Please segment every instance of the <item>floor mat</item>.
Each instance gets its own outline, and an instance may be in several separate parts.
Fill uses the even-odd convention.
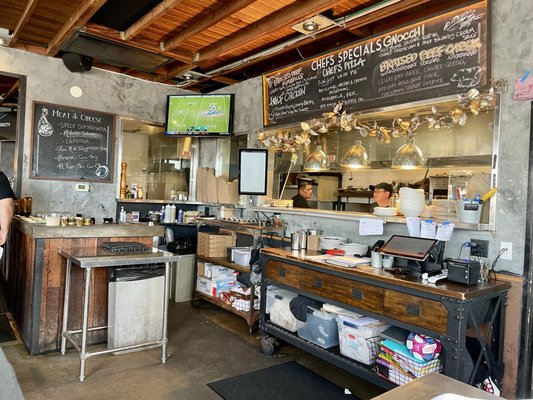
[[[358,399],[358,397],[344,393],[344,389],[297,363],[293,361],[210,383],[209,387],[226,400],[281,400],[285,399],[295,400],[324,399],[331,400],[342,399],[349,400]]]
[[[16,340],[16,337],[12,329],[7,316],[6,314],[0,314],[0,342],[5,342],[9,341]]]

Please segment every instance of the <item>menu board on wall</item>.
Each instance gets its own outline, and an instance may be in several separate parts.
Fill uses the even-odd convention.
[[[31,168],[31,177],[34,178],[102,182],[111,182],[113,178],[113,147],[114,115],[110,114],[45,103],[34,102]]]
[[[263,84],[264,125],[292,123],[320,116],[325,112],[331,111],[339,101],[349,112],[458,93],[465,93],[471,88],[486,85],[490,74],[488,62],[489,41],[487,0],[469,5],[351,45],[264,75]]]

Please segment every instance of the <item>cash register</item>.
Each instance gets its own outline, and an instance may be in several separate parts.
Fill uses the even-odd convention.
[[[445,243],[434,239],[414,237],[399,235],[394,235],[380,248],[379,253],[386,255],[391,255],[395,257],[395,268],[400,270],[399,272],[415,276],[422,276],[425,272],[429,275],[439,274],[443,267],[443,260],[445,248]]]

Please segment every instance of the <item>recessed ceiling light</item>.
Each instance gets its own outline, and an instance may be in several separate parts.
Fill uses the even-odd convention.
[[[304,23],[303,23],[302,27],[304,30],[309,32],[316,31],[318,30],[319,26],[315,21],[309,21]]]

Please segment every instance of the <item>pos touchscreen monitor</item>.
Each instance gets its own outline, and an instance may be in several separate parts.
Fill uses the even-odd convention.
[[[418,261],[426,261],[432,249],[439,242],[435,239],[422,238],[398,235],[394,235],[380,248],[380,253]]]

